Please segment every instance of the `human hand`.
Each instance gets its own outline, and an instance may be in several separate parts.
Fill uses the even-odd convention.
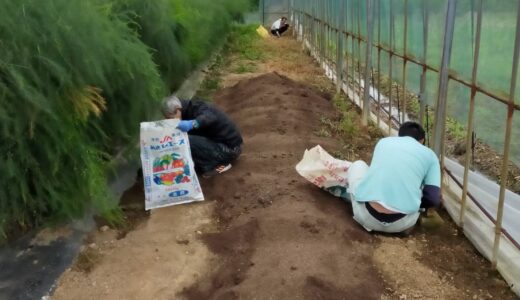
[[[187,132],[193,129],[193,125],[194,121],[192,120],[182,120],[178,123],[177,128],[180,130],[184,132]]]

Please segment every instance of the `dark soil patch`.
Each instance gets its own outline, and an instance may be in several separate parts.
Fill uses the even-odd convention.
[[[244,279],[249,268],[255,265],[250,259],[254,249],[254,244],[258,228],[258,224],[256,220],[252,220],[247,223],[233,228],[216,233],[205,234],[202,238],[203,240],[213,252],[221,256],[225,257],[225,260],[215,272],[214,276],[210,282],[203,282],[186,289],[182,292],[182,296],[192,299],[234,299],[237,295],[234,291],[225,289],[240,284]]]
[[[305,293],[308,299],[325,300],[337,300],[360,299],[380,299],[380,295],[372,291],[368,290],[359,289],[355,288],[347,290],[339,288],[330,282],[321,279],[313,276],[309,276],[306,280]]]
[[[215,103],[230,115],[239,126],[245,141],[243,153],[230,172],[202,182],[207,199],[216,201],[215,217],[220,225],[220,232],[206,235],[201,238],[219,258],[214,271],[181,294],[189,299],[302,299],[339,299],[356,297],[355,291],[370,291],[369,298],[379,298],[384,290],[381,278],[371,262],[371,254],[376,241],[352,220],[347,203],[326,193],[310,184],[296,173],[294,167],[301,158],[304,150],[319,144],[332,153],[342,149],[335,139],[318,137],[312,133],[320,126],[320,116],[333,118],[337,113],[329,95],[315,88],[293,81],[274,72],[251,79],[242,81],[234,86],[220,91],[215,96]]]

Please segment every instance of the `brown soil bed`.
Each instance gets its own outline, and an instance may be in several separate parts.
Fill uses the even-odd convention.
[[[294,167],[301,157],[303,150],[319,144],[332,152],[337,147],[335,141],[318,137],[313,134],[314,129],[319,126],[319,116],[332,116],[336,113],[333,104],[318,91],[272,72],[253,79],[242,81],[233,87],[223,90],[215,96],[215,102],[226,111],[240,125],[245,142],[244,152],[231,173],[213,179],[205,185],[208,198],[217,201],[215,214],[221,225],[221,231],[202,237],[208,246],[222,257],[222,263],[211,275],[183,292],[190,299],[228,299],[232,298],[257,299],[355,299],[363,296],[368,299],[379,299],[384,290],[382,280],[371,262],[374,238],[359,228],[349,217],[348,205],[312,186],[297,174]]]

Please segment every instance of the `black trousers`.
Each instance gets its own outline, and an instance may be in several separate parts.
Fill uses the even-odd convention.
[[[288,30],[289,26],[289,24],[286,24],[282,26],[278,29],[272,29],[271,32],[272,34],[277,36],[279,35],[281,36],[284,32]],[[278,32],[279,34],[276,33]]]
[[[215,142],[203,136],[192,135],[188,135],[193,160],[195,165],[195,169],[199,172],[204,173],[215,170],[219,166],[228,164],[237,159],[241,153],[241,146],[231,148],[224,144]]]

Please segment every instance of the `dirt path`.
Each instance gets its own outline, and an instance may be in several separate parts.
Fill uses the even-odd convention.
[[[487,264],[459,234],[449,222],[436,231],[430,232],[420,228],[408,238],[389,237],[369,234],[352,221],[349,205],[312,186],[295,172],[294,166],[301,159],[304,149],[320,144],[331,153],[345,151],[344,140],[351,140],[350,150],[356,150],[352,158],[369,158],[374,139],[369,131],[359,130],[346,137],[315,134],[323,125],[322,119],[338,121],[338,113],[327,91],[333,88],[310,58],[300,51],[302,47],[292,39],[260,41],[259,45],[270,59],[263,62],[256,62],[256,73],[242,74],[227,74],[223,77],[226,88],[214,95],[215,103],[229,114],[240,126],[245,142],[243,154],[230,171],[222,175],[202,182],[207,202],[159,209],[123,238],[117,240],[117,232],[111,229],[97,232],[87,244],[85,252],[88,268],[75,267],[67,271],[61,279],[53,299],[411,299],[514,299],[504,282],[487,269]],[[142,203],[142,192],[138,183],[125,197],[132,197],[134,203]],[[224,68],[229,71],[237,61]]]

